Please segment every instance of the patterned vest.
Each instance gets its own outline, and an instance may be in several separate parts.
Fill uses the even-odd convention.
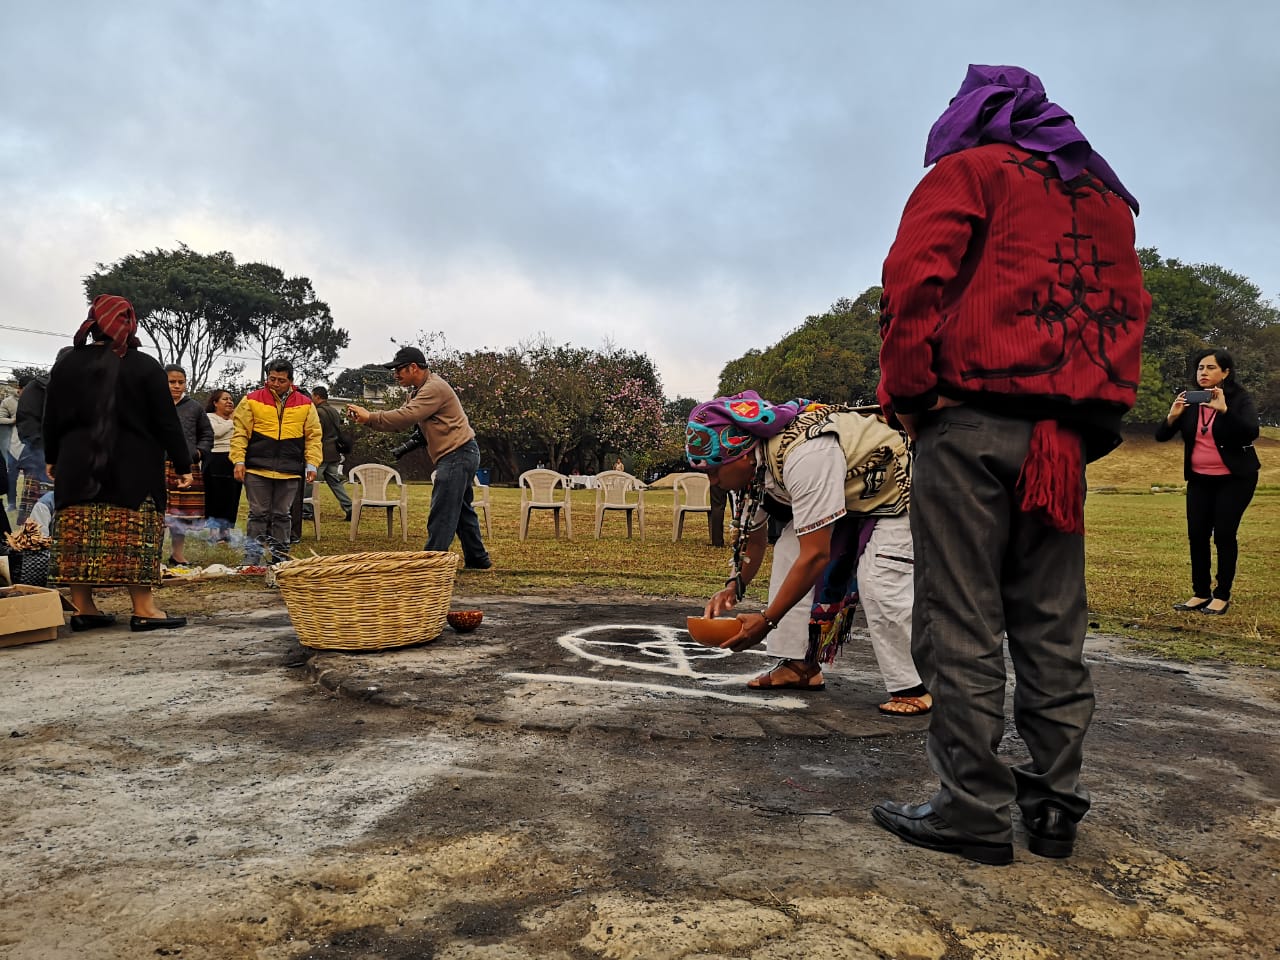
[[[819,407],[804,412],[765,445],[765,459],[774,483],[785,492],[785,461],[790,452],[806,440],[826,434],[835,434],[844,452],[847,466],[845,477],[845,505],[850,514],[863,517],[899,516],[909,508],[911,480],[911,458],[904,435],[875,418],[861,415],[844,407],[832,405]]]

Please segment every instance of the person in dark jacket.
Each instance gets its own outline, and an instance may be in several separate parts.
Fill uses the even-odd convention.
[[[318,469],[317,479],[325,481],[344,512],[347,522],[351,519],[352,500],[345,489],[340,469],[344,455],[339,449],[339,440],[349,443],[343,431],[342,416],[338,408],[328,402],[327,388],[317,386],[312,393],[322,429],[323,461]]]
[[[53,366],[42,425],[49,474],[53,475],[57,515],[51,581],[69,586],[76,613],[70,620],[73,631],[109,627],[115,618],[96,607],[93,586],[125,586],[132,599],[131,629],[137,631],[184,626],[185,618],[168,616],[155,605],[152,588],[160,582],[166,496],[165,459],[167,454],[184,486],[190,483],[190,454],[160,364],[138,350],[137,321],[132,305],[121,296],[99,295],[74,338],[74,349]]]
[[[1208,402],[1189,402],[1185,390],[1178,395],[1156,433],[1156,441],[1166,441],[1180,433],[1184,443],[1184,477],[1187,482],[1186,509],[1192,576],[1192,598],[1174,605],[1174,609],[1222,616],[1229,609],[1238,556],[1237,529],[1256,488],[1260,466],[1253,444],[1260,432],[1257,410],[1252,398],[1234,379],[1234,360],[1225,349],[1209,348],[1198,352],[1193,363],[1197,387],[1210,393]],[[1217,546],[1218,560],[1217,586],[1211,587],[1211,538]]]
[[[168,560],[170,566],[186,565],[185,548],[186,533],[189,527],[202,523],[205,516],[205,501],[203,477],[203,463],[210,455],[214,440],[212,427],[202,406],[187,394],[187,374],[182,366],[170,363],[164,367],[170,393],[187,441],[192,466],[192,481],[186,488],[177,485],[178,476],[171,464],[166,468],[166,482],[169,490],[166,521],[171,540],[171,548]]]
[[[25,375],[19,378],[19,395],[14,428],[23,447],[16,464],[23,480],[22,491],[18,504],[17,523],[20,527],[35,504],[50,487],[50,480],[45,469],[46,461],[42,425],[49,375],[36,376]]]

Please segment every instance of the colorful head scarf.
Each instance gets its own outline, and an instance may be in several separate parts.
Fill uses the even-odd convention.
[[[740,459],[748,454],[760,440],[775,436],[795,418],[807,402],[797,399],[777,406],[763,399],[754,391],[748,390],[732,396],[718,398],[698,405],[691,411],[686,429],[686,459],[695,470],[710,470]]]
[[[1093,150],[1069,113],[1049,100],[1039,77],[1020,67],[976,65],[971,64],[959,91],[930,131],[925,152],[925,167],[950,154],[986,143],[1006,143],[1046,155],[1063,179],[1070,180],[1087,168],[1138,213],[1139,203],[1124,186],[1104,158]]]
[[[101,337],[112,342],[111,350],[122,358],[130,347],[136,348],[141,345],[136,335],[138,321],[132,304],[123,297],[103,294],[95,298],[90,306],[87,317],[73,337],[74,346],[82,346],[91,332],[96,330]]]

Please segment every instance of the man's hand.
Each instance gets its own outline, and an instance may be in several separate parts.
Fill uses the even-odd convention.
[[[244,482],[246,474],[246,466],[241,462],[240,464],[235,464],[233,468],[233,473],[234,479],[240,482]]]
[[[306,482],[310,483],[314,481],[316,474],[316,470],[312,467],[307,467],[305,474],[306,478]]]
[[[192,473],[188,472],[179,476],[177,482],[177,488],[184,489],[190,487],[193,481]]]
[[[352,404],[348,404],[346,408],[349,417],[355,420],[361,424],[367,423],[370,417],[370,411],[358,405]]]
[[[47,475],[49,476],[51,480],[55,479],[55,465],[53,464],[46,463],[45,467]]]
[[[912,441],[916,440],[920,422],[924,415],[920,414],[904,414],[899,412],[896,415],[908,436]],[[928,412],[936,411],[943,408],[961,405],[961,401],[946,397],[939,396]]]
[[[769,624],[762,613],[747,613],[736,616],[741,625],[740,632],[735,636],[728,639],[719,646],[723,649],[728,649],[738,652],[754,647],[763,642],[770,631]]]
[[[737,592],[735,586],[728,586],[712,596],[704,610],[704,617],[709,618],[718,617],[735,607],[737,602]]]

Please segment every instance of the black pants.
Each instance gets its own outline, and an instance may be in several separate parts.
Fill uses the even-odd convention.
[[[1258,478],[1256,473],[1242,476],[1228,475],[1217,476],[1193,474],[1187,484],[1186,509],[1191,562],[1193,596],[1229,600],[1237,566],[1238,550],[1237,531],[1244,512],[1253,497]],[[1211,536],[1217,547],[1218,557],[1217,588],[1211,590]]]

